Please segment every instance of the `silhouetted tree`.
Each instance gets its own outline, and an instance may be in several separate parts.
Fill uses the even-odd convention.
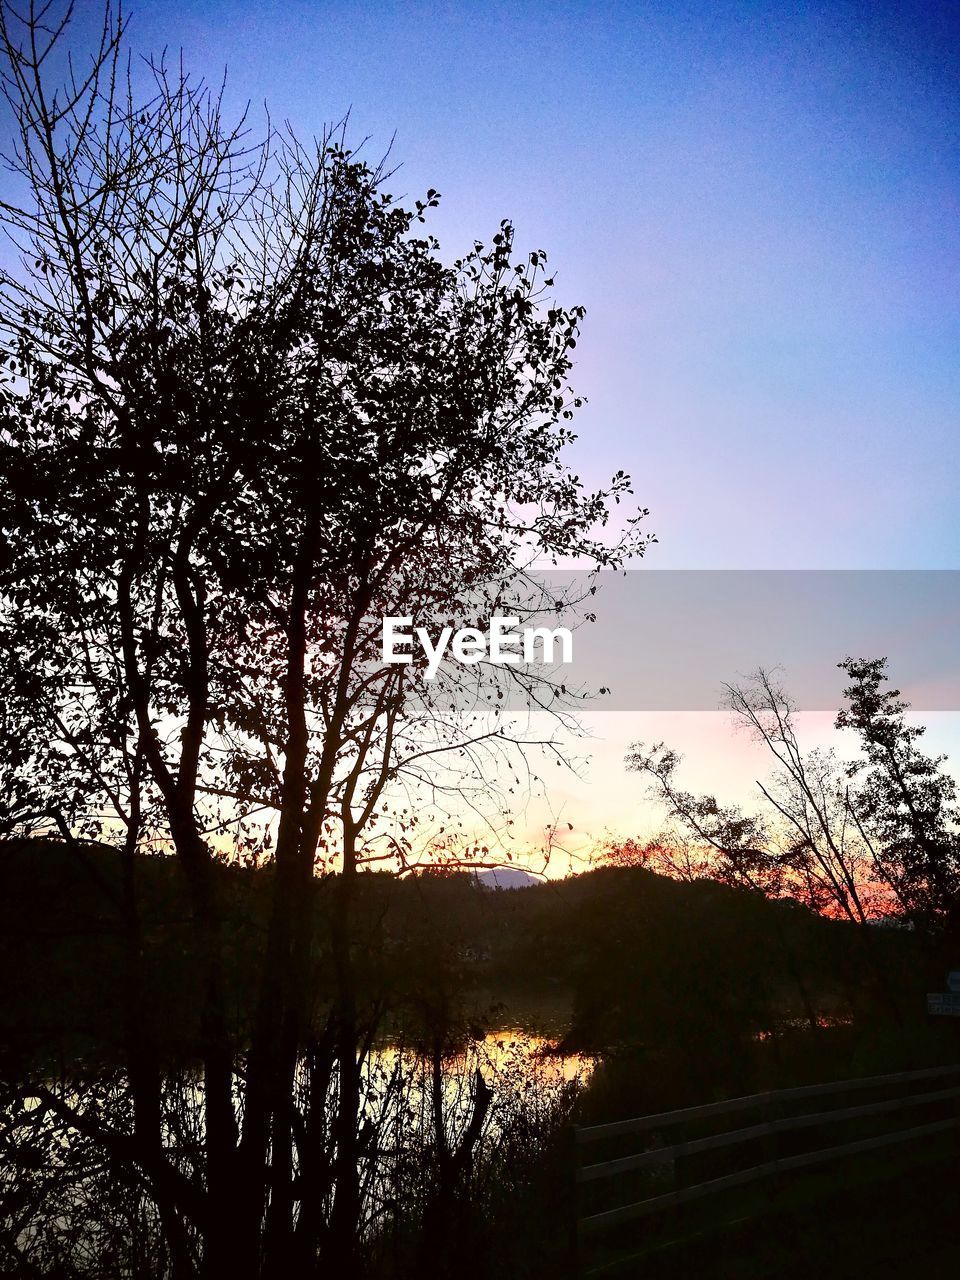
[[[713,796],[695,796],[680,789],[675,778],[681,757],[661,743],[648,750],[636,743],[628,757],[628,767],[643,773],[654,782],[656,795],[667,804],[670,817],[679,824],[679,831],[662,840],[656,862],[668,870],[665,852],[691,839],[701,855],[686,854],[685,866],[731,883],[741,883],[771,896],[792,895],[814,909],[861,925],[902,908],[901,879],[888,861],[878,857],[863,826],[863,799],[850,793],[849,778],[860,766],[843,764],[833,751],[804,751],[796,732],[796,709],[786,690],[763,668],[748,681],[725,685],[724,705],[777,762],[773,775],[756,784],[768,808],[751,815],[738,806],[721,806]]]
[[[750,732],[753,739],[766,747],[778,765],[773,777],[756,785],[779,819],[778,848],[788,873],[787,886],[810,906],[860,925],[893,906],[886,878],[872,861],[851,813],[843,767],[832,751],[804,751],[798,738],[795,720],[796,708],[787,692],[771,673],[760,668],[746,683],[725,685],[724,704]]]
[[[857,732],[865,759],[849,764],[848,776],[859,781],[851,792],[851,805],[861,833],[906,910],[918,923],[936,930],[946,926],[956,938],[960,938],[960,823],[955,779],[941,768],[946,758],[925,755],[916,744],[925,732],[924,726],[908,724],[905,715],[910,705],[901,699],[899,689],[886,688],[886,659],[848,659],[839,664],[852,681],[844,692],[848,705],[839,711],[835,725]]]
[[[127,1080],[131,1106],[113,1121],[77,1091],[34,1083],[46,1123],[96,1146],[149,1194],[168,1246],[171,1275],[311,1275],[320,1260],[355,1270],[362,1218],[361,1061],[371,1036],[361,1020],[352,925],[358,868],[372,858],[403,865],[423,832],[469,785],[481,800],[510,737],[496,711],[499,679],[517,682],[550,707],[557,691],[523,669],[465,668],[424,684],[417,669],[379,663],[380,618],[396,613],[430,625],[526,607],[515,596],[518,574],[540,606],[529,563],[571,554],[594,566],[615,565],[644,546],[634,526],[610,547],[595,530],[630,487],[625,474],[591,494],[561,460],[577,400],[566,384],[582,312],[553,303],[542,252],[516,259],[510,224],[448,266],[420,226],[437,193],[403,209],[387,192],[388,170],[350,153],[341,128],[307,145],[288,132],[254,140],[245,121],[227,122],[221,97],[164,62],[125,62],[121,22],[107,9],[100,44],[87,66],[69,62],[63,85],[52,82],[73,6],[3,7],[4,89],[14,117],[13,194],[1,209],[23,264],[0,277],[5,372],[0,394],[0,632],[7,828],[117,843],[125,851]],[[201,1015],[202,1124],[198,1143],[178,1145],[167,1119],[169,1081],[144,1007],[135,857],[158,846],[174,854],[189,888]],[[227,947],[215,863],[225,852],[273,862],[275,875],[251,1026],[229,1018]],[[320,950],[313,907],[317,868],[339,873],[329,952]],[[331,975],[334,1003],[318,1008],[316,974]]]
[[[788,694],[770,673],[761,669],[747,682],[725,685],[725,705],[777,762],[774,774],[756,784],[766,804],[758,813],[747,813],[739,806],[721,805],[713,795],[693,795],[679,787],[676,776],[681,757],[661,743],[648,750],[637,743],[628,755],[627,766],[651,779],[654,795],[666,805],[674,829],[655,842],[655,866],[683,878],[707,877],[745,886],[768,897],[790,896],[819,912],[858,925],[879,1000],[897,1020],[900,1014],[884,958],[871,929],[877,917],[895,915],[907,905],[904,873],[892,857],[879,853],[866,828],[884,811],[889,824],[897,802],[874,784],[871,809],[869,792],[851,794],[849,778],[860,766],[844,766],[832,751],[803,751],[796,732],[795,708]],[[809,1020],[814,1021],[812,1005],[793,958],[789,956]],[[842,711],[837,725],[847,724]]]

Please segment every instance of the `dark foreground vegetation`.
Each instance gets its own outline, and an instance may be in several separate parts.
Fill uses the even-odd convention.
[[[491,891],[466,872],[360,876],[354,943],[360,976],[357,1015],[372,1045],[405,1047],[422,1066],[402,1085],[383,1076],[367,1122],[377,1135],[381,1177],[389,1182],[370,1227],[366,1267],[387,1277],[456,1268],[467,1240],[472,1258],[508,1277],[573,1273],[571,1122],[593,1124],[771,1088],[927,1066],[960,1058],[954,1025],[925,1018],[924,992],[942,986],[942,956],[906,927],[862,928],[818,916],[802,907],[706,880],[682,883],[640,868],[609,867],[518,891]],[[7,841],[0,856],[0,1011],[5,1079],[70,1080],[77,1092],[99,1090],[102,1116],[125,1044],[119,858],[104,846],[67,847],[53,841]],[[930,1173],[912,1149],[830,1172],[811,1201],[809,1178],[751,1199],[718,1254],[691,1215],[663,1231],[672,1244],[645,1257],[642,1275],[790,1275],[940,1275],[942,1208],[954,1194],[954,1147],[947,1143]],[[14,1178],[3,1189],[9,1231],[30,1182],[45,1211],[33,1204],[39,1269],[66,1275],[161,1274],[166,1264],[142,1222],[139,1242],[110,1169],[54,1178],[40,1148],[4,1114],[0,1136]],[[155,856],[137,862],[149,1028],[171,1077],[190,1073],[202,1032],[185,888],[175,859]],[[220,866],[229,941],[231,1033],[244,1041],[273,871]],[[483,1064],[483,1109],[477,1109],[475,1060],[463,1055],[490,1030],[522,1024],[549,1033],[559,1052],[598,1055],[590,1079],[546,1089],[526,1076],[529,1066],[501,1059]],[[92,1247],[80,1224],[58,1238],[51,1222],[69,1202],[90,1207],[77,1185],[91,1179],[117,1197],[111,1248]],[[323,983],[337,876],[318,884],[315,1013],[321,1022],[336,997]],[[416,1112],[416,1123],[392,1137],[391,1088]],[[929,1203],[941,1206],[922,1229],[920,1251],[903,1246],[902,1231],[918,1231]],[[461,1199],[444,1192],[444,1161],[457,1161]],[[442,1080],[445,1099],[436,1115],[421,1099]],[[447,1151],[437,1140],[437,1116],[451,1132]],[[823,1198],[838,1218],[821,1217]]]

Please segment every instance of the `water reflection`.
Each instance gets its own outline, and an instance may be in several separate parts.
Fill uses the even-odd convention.
[[[534,1171],[550,1160],[554,1135],[570,1121],[575,1099],[594,1071],[594,1058],[558,1052],[558,1040],[510,1025],[465,1042],[455,1052],[432,1055],[393,1043],[374,1047],[362,1063],[357,1163],[361,1190],[359,1224],[361,1237],[371,1246],[395,1235],[399,1222],[422,1220],[439,1191],[440,1151],[470,1178],[471,1195],[505,1195],[504,1187],[526,1186]],[[132,1099],[124,1072],[116,1069],[38,1083],[12,1094],[0,1110],[0,1127],[18,1158],[0,1171],[0,1202],[15,1196],[24,1210],[12,1233],[16,1248],[40,1272],[64,1271],[81,1277],[99,1274],[95,1262],[109,1246],[126,1255],[133,1247],[129,1226],[132,1216],[146,1223],[137,1244],[146,1251],[128,1273],[162,1274],[163,1234],[152,1203],[140,1178],[123,1179],[84,1134],[84,1116],[121,1134],[132,1130]],[[205,1167],[203,1082],[195,1067],[168,1071],[161,1088],[162,1135],[166,1158],[191,1182],[201,1184]],[[306,1118],[311,1098],[319,1108],[325,1162],[332,1170],[335,1141],[331,1124],[338,1103],[335,1066],[318,1101],[306,1059],[300,1066],[293,1102]],[[236,1079],[237,1118],[242,1119],[245,1076],[239,1068]],[[77,1124],[63,1122],[65,1111],[77,1115]],[[298,1151],[294,1153],[294,1173],[300,1168]]]
[[[437,1123],[438,1086],[444,1114],[444,1127],[453,1134],[475,1107],[478,1089],[491,1092],[486,1129],[494,1133],[519,1106],[538,1111],[555,1105],[562,1094],[576,1093],[588,1083],[597,1061],[588,1055],[561,1053],[558,1040],[514,1026],[498,1028],[466,1043],[458,1051],[431,1058],[428,1054],[391,1043],[372,1050],[364,1072],[367,1115],[382,1118],[392,1099],[402,1097],[407,1120],[424,1132]]]
[[[466,1053],[453,1060],[450,1068],[457,1070],[487,1069],[496,1077],[515,1070],[521,1072],[533,1086],[546,1086],[568,1083],[586,1084],[597,1062],[593,1057],[581,1054],[567,1054],[559,1052],[559,1041],[545,1036],[531,1033],[519,1027],[506,1027],[488,1033]]]

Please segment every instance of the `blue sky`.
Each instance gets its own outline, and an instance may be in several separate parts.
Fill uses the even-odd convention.
[[[226,63],[232,99],[268,100],[273,114],[308,134],[350,108],[357,139],[369,133],[376,153],[396,134],[394,190],[414,195],[434,185],[445,197],[433,228],[451,255],[510,215],[522,244],[549,250],[562,299],[588,307],[576,383],[589,397],[572,461],[591,480],[624,465],[661,541],[649,563],[664,567],[958,567],[960,524],[956,518],[960,397],[959,6],[820,3],[484,4],[171,3],[162,0],[134,14],[131,37],[140,49],[183,46],[188,64],[216,78]]]

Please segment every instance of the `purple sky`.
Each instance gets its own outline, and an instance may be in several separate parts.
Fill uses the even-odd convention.
[[[588,396],[575,463],[592,480],[624,465],[661,541],[650,562],[657,567],[958,567],[960,523],[955,517],[960,409],[960,229],[957,218],[960,133],[960,8],[955,4],[639,3],[275,3],[157,0],[134,15],[133,42],[141,48],[184,47],[189,65],[215,77],[226,63],[233,96],[269,101],[273,115],[308,133],[352,107],[356,136],[370,135],[376,152],[396,133],[394,190],[415,195],[434,185],[445,198],[433,227],[450,255],[512,216],[522,245],[549,250],[562,299],[588,306],[577,384]]]

